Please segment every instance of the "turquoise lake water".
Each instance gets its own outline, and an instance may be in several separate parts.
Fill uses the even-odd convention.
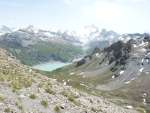
[[[52,71],[62,67],[70,64],[70,63],[54,62],[47,62],[49,63],[45,63],[33,66],[32,68],[35,69],[46,71]]]

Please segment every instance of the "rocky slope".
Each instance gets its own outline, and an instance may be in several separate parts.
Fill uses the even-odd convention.
[[[102,49],[96,48],[93,52],[92,54],[86,56],[81,60],[67,67],[62,68],[50,73],[45,73],[51,77],[56,78],[60,81],[67,81],[67,83],[77,88],[90,92],[94,92],[98,95],[99,95],[103,94],[104,96],[109,97],[111,101],[122,104],[128,104],[133,106],[134,107],[147,109],[147,113],[149,111],[150,105],[150,50],[150,36],[147,34],[130,34],[126,35],[122,35],[124,36],[122,42],[121,40],[117,42],[106,48]],[[67,77],[63,75],[64,72],[67,76]]]
[[[34,71],[28,67],[21,64],[10,54],[5,51],[6,50],[0,49],[0,103],[0,112],[13,113],[137,113],[137,111],[129,109],[124,108],[118,105],[116,105],[110,102],[106,99],[102,97],[98,97],[94,96],[81,92],[78,90],[74,89],[70,86],[66,86],[66,83],[62,84],[53,79],[48,78]]]
[[[99,28],[98,28],[95,26],[89,26],[89,30],[90,29],[88,33],[87,34],[85,39],[88,39],[87,44],[85,45],[89,52],[90,54],[95,48],[99,48],[103,49],[110,46],[112,44],[118,41],[121,41],[126,42],[131,39],[137,39],[141,37],[145,37],[143,36],[147,34],[134,33],[132,34],[125,33],[127,34],[120,34],[112,30],[110,30],[102,29],[100,32]]]

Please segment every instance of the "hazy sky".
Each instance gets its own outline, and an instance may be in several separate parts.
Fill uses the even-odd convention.
[[[101,28],[105,28],[109,30],[115,30],[115,31],[124,33],[131,32],[150,32],[150,0],[0,0],[0,25],[6,25],[10,27],[17,27],[26,26],[31,24],[39,28],[61,29],[65,30],[65,29],[78,31],[82,33],[82,28],[87,25],[91,25],[93,24],[101,29]]]

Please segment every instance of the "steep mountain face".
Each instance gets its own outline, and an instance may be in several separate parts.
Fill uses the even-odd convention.
[[[69,84],[80,89],[84,89],[84,90],[92,92],[93,91],[98,92],[102,95],[108,96],[113,101],[126,104],[130,104],[135,107],[141,107],[146,108],[148,113],[150,106],[150,52],[150,36],[147,34],[129,34],[122,38],[124,38],[128,36],[128,40],[120,41],[114,43],[110,46],[103,49],[96,48],[93,52],[93,53],[87,56],[86,56],[81,60],[77,62],[72,65],[55,71],[49,74],[54,78],[56,78],[61,81],[59,77],[64,80],[68,79],[71,80],[67,83]],[[66,73],[71,74],[66,77],[64,77],[62,73]],[[57,75],[59,76],[52,76],[54,75],[58,74]],[[125,100],[120,100],[123,99]]]
[[[103,49],[107,47],[108,47],[114,43],[118,41],[121,41],[125,43],[131,39],[134,39],[135,40],[144,36],[144,35],[148,35],[146,34],[135,33],[133,34],[120,34],[114,31],[110,30],[103,29],[100,31],[97,27],[93,26],[92,28],[92,26],[89,28],[93,30],[90,30],[88,34],[86,36],[88,39],[88,43],[86,45],[87,50],[89,53],[93,53],[92,52],[95,48],[99,48]]]
[[[68,62],[74,59],[75,56],[79,56],[83,54],[82,53],[81,42],[74,36],[66,34],[68,33],[54,32],[41,30],[37,30],[35,29],[31,26],[29,26],[29,27],[8,33],[6,33],[0,36],[0,47],[7,49],[9,51],[15,56],[19,59],[20,59],[22,63],[29,65],[32,65],[37,64],[42,62],[46,62],[52,60],[60,61],[64,62]]]
[[[88,50],[88,51],[92,52],[94,49],[95,48],[101,48],[102,49],[109,46],[113,43],[119,40],[120,35],[117,33],[113,31],[107,31],[106,29],[102,29],[100,32],[97,28],[96,30],[88,34],[90,35],[87,37],[89,37],[89,41],[86,46],[87,46]]]
[[[98,97],[85,93],[66,85],[66,83],[62,84],[53,79],[48,78],[36,72],[29,67],[26,66],[21,64],[16,60],[15,61],[14,56],[13,56],[4,50],[0,48],[0,101],[0,112],[11,113],[138,113],[136,110],[132,109],[128,109],[115,104],[114,104],[101,96]]]

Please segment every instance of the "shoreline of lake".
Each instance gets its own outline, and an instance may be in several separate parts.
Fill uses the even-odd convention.
[[[38,64],[31,67],[34,69],[36,69],[44,71],[52,71],[57,69],[68,65],[72,63],[67,63],[69,62],[65,63],[56,61],[50,61],[50,62]]]

